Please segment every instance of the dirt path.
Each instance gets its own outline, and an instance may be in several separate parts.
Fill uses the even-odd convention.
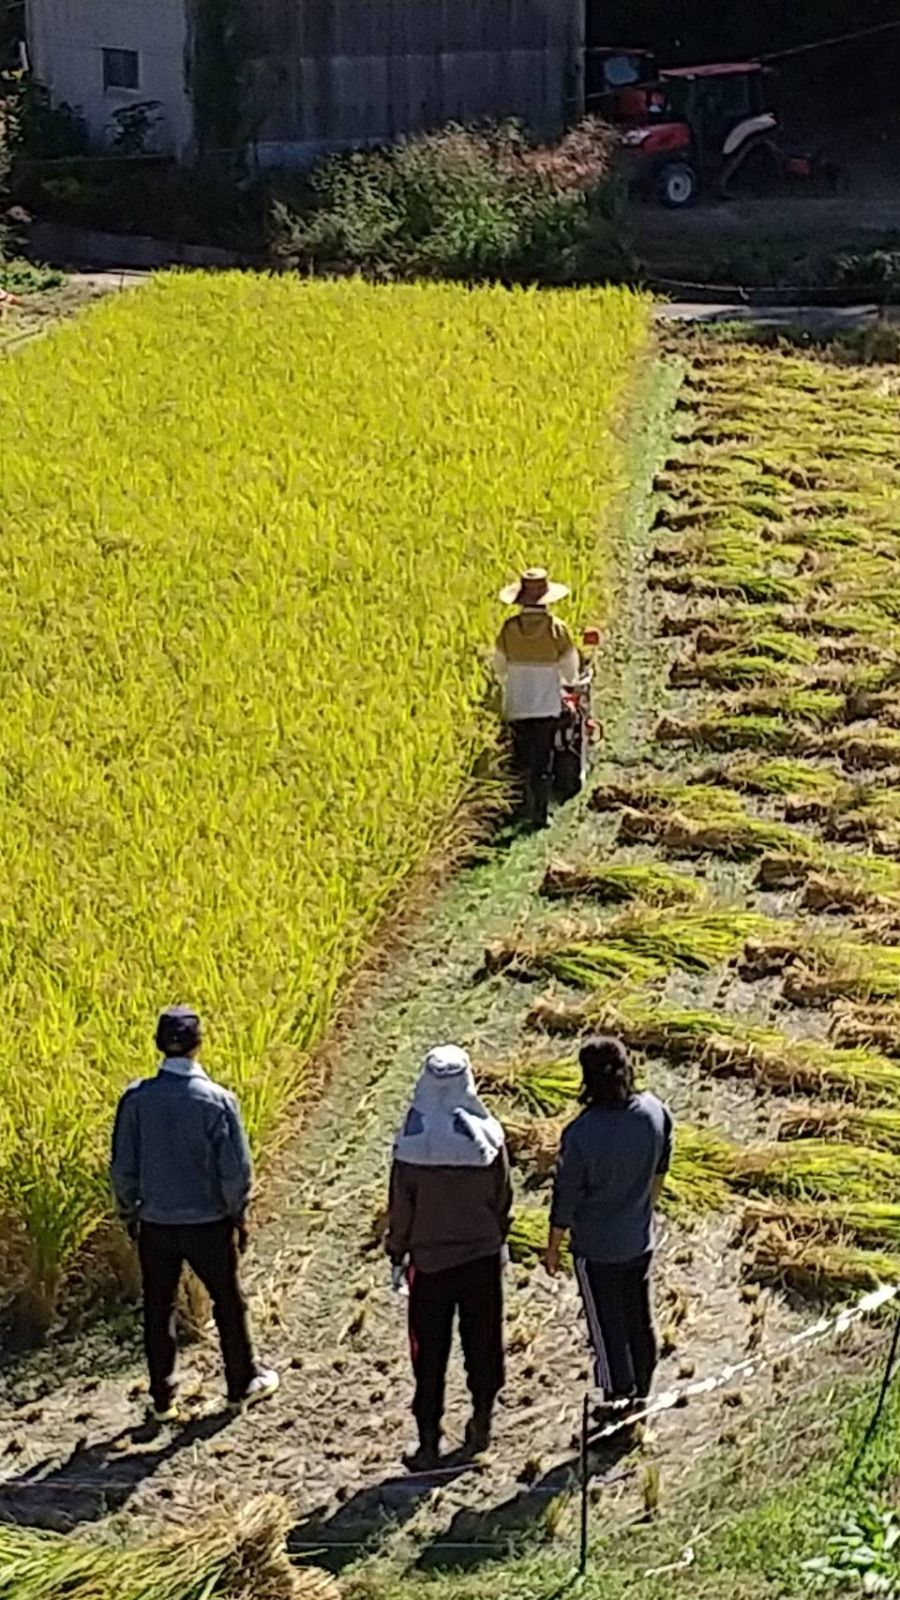
[[[616,824],[577,805],[560,814],[548,838],[517,842],[506,854],[490,850],[442,891],[345,1030],[330,1091],[299,1138],[286,1150],[270,1196],[273,1217],[256,1242],[247,1272],[260,1350],[282,1370],[283,1388],[271,1406],[230,1422],[220,1411],[217,1352],[209,1339],[184,1353],[184,1393],[195,1392],[189,1424],[153,1435],[135,1426],[144,1399],[130,1313],[119,1327],[50,1349],[7,1370],[0,1394],[0,1515],[64,1528],[126,1514],[146,1522],[195,1519],[213,1501],[270,1488],[288,1495],[296,1513],[295,1550],[327,1550],[327,1563],[337,1568],[375,1538],[384,1549],[440,1564],[466,1554],[459,1547],[475,1541],[487,1554],[516,1527],[537,1527],[572,1479],[572,1445],[587,1368],[574,1287],[515,1267],[509,1285],[510,1375],[492,1458],[484,1469],[428,1481],[405,1479],[399,1457],[409,1438],[410,1387],[402,1312],[389,1293],[383,1258],[365,1248],[383,1193],[392,1133],[425,1049],[438,1039],[455,1037],[484,1062],[521,1050],[522,1024],[531,995],[502,977],[473,982],[486,942],[535,927],[544,913],[535,891],[549,858],[613,844]],[[599,679],[607,731],[602,775],[622,777],[648,754],[672,646],[656,637],[657,612],[648,599],[652,479],[666,453],[675,368],[670,367],[647,402],[630,453],[630,484],[622,506],[622,558],[628,571]],[[660,1301],[665,1351],[660,1383],[716,1370],[758,1342],[774,1343],[803,1319],[776,1296],[742,1298],[733,1215],[726,1213],[692,1230],[669,1224],[662,1254]],[[688,1081],[659,1064],[654,1081],[683,1117],[726,1120],[750,1138],[768,1130],[769,1110],[735,1086]],[[665,1481],[737,1425],[720,1394],[663,1417],[651,1451]],[[609,1503],[632,1503],[641,1486],[642,1460],[610,1458],[605,1470]],[[454,1367],[448,1432],[460,1435],[467,1411],[460,1374]],[[778,1396],[779,1376],[761,1380],[756,1405]]]

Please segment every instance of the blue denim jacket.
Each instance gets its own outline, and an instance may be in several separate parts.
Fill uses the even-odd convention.
[[[209,1223],[227,1218],[241,1219],[246,1209],[252,1184],[252,1166],[248,1145],[235,1096],[213,1082],[195,1061],[167,1060],[154,1077],[136,1081],[124,1092],[118,1107],[112,1141],[111,1182],[122,1219],[176,1225]]]

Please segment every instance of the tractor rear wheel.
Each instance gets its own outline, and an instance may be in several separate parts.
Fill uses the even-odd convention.
[[[658,175],[657,190],[659,199],[663,205],[669,208],[679,208],[689,205],[696,197],[698,186],[698,178],[695,170],[688,162],[673,162],[664,166]]]

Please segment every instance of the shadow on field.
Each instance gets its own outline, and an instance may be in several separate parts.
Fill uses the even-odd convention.
[[[578,1457],[571,1457],[558,1464],[535,1482],[523,1487],[505,1502],[478,1510],[460,1509],[445,1533],[431,1542],[422,1552],[416,1563],[417,1570],[431,1572],[474,1569],[493,1561],[507,1561],[515,1544],[555,1538],[555,1507],[562,1508],[579,1489],[580,1469]],[[623,1439],[592,1453],[592,1476],[599,1485],[611,1480],[614,1467],[633,1451],[633,1444]]]
[[[303,1557],[314,1555],[316,1565],[336,1575],[361,1556],[362,1552],[374,1550],[384,1537],[397,1532],[418,1512],[424,1501],[471,1469],[471,1464],[455,1466],[451,1464],[433,1473],[416,1475],[396,1474],[361,1489],[330,1515],[315,1514],[296,1525],[288,1537],[288,1552]]]
[[[142,1483],[154,1474],[160,1467],[194,1445],[214,1437],[234,1419],[225,1411],[195,1420],[171,1434],[150,1426],[126,1429],[100,1444],[76,1448],[63,1464],[39,1463],[19,1476],[0,1482],[0,1521],[67,1532],[79,1524],[96,1521],[120,1509]]]

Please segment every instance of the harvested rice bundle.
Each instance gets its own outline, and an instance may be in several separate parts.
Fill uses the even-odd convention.
[[[772,717],[795,720],[823,730],[848,720],[846,699],[843,694],[823,689],[807,688],[759,689],[734,701],[726,708],[735,716]]]
[[[846,729],[835,730],[829,735],[823,748],[827,748],[839,757],[847,768],[854,770],[878,767],[890,767],[900,764],[900,731],[874,730],[852,725]]]
[[[738,568],[742,564],[753,564],[759,554],[759,539],[757,534],[743,535],[739,534],[711,536],[700,531],[701,525],[714,515],[712,508],[703,509],[693,506],[681,511],[674,511],[657,516],[657,525],[676,532],[680,525],[692,532],[676,540],[657,543],[652,554],[652,562],[675,569],[691,566]]]
[[[900,1157],[883,1149],[863,1148],[837,1142],[813,1139],[794,1143],[748,1147],[735,1153],[733,1179],[736,1186],[757,1193],[778,1193],[799,1199],[833,1200],[847,1206],[857,1203],[865,1204],[886,1192],[900,1192]]]
[[[533,1179],[544,1180],[551,1176],[555,1168],[562,1134],[571,1117],[567,1116],[558,1116],[517,1120],[507,1118],[504,1124],[509,1152],[513,1163],[527,1172]]]
[[[801,884],[805,885],[801,903],[804,908],[818,912],[857,910],[888,913],[900,909],[900,866],[878,857],[847,852],[811,849],[807,855],[778,853],[764,856],[759,866],[757,882],[765,889],[796,887]]]
[[[669,672],[669,683],[673,687],[735,690],[752,686],[798,685],[803,681],[794,665],[762,655],[751,655],[738,650],[725,650],[715,654],[695,652],[687,654],[673,663]]]
[[[504,971],[519,977],[547,976],[587,988],[602,986],[608,978],[627,977],[637,982],[650,981],[675,968],[702,973],[733,959],[752,936],[766,934],[770,937],[777,924],[750,912],[726,911],[695,911],[673,916],[641,907],[616,919],[607,930],[589,938],[529,945],[503,942],[490,947],[485,954],[485,971],[489,974]]]
[[[826,806],[837,803],[845,796],[852,794],[852,787],[830,768],[793,758],[779,757],[763,760],[753,756],[738,756],[721,769],[721,781],[736,789],[759,795],[785,798],[789,803],[800,797],[822,801]],[[705,774],[706,780],[711,782],[711,775]]]
[[[771,1199],[749,1201],[742,1220],[742,1231],[745,1236],[751,1236],[755,1228],[774,1222],[795,1237],[822,1240],[845,1240],[875,1248],[900,1249],[900,1203],[878,1201],[808,1203]]]
[[[724,1137],[710,1130],[679,1124],[671,1168],[664,1191],[663,1208],[670,1214],[688,1216],[722,1208],[728,1202],[729,1182],[735,1166],[734,1146]],[[571,1117],[555,1117],[505,1122],[512,1160],[539,1181],[546,1180],[554,1171],[562,1134]]]
[[[744,1260],[743,1275],[751,1282],[796,1293],[816,1300],[843,1299],[850,1295],[871,1291],[882,1285],[900,1281],[900,1259],[881,1252],[869,1251],[838,1242],[822,1242],[795,1238],[776,1226],[757,1230]]]
[[[579,1005],[564,1005],[551,1001],[539,1001],[529,1012],[528,1025],[554,1035],[570,1036],[594,1030],[617,1035],[633,1050],[661,1057],[674,1065],[688,1064],[717,1077],[747,1077],[763,1088],[779,1093],[817,1093],[865,1104],[900,1101],[900,1065],[875,1049],[838,1047],[822,1041],[794,1038],[774,1028],[754,1024],[737,1015],[601,996]]]
[[[710,811],[736,810],[740,813],[744,809],[740,796],[712,781],[688,782],[652,775],[622,783],[597,785],[591,796],[590,808],[601,813],[624,808],[637,811],[676,810],[685,815],[702,817]]]
[[[752,626],[746,623],[729,627],[723,626],[717,622],[702,622],[695,618],[692,629],[684,628],[681,632],[682,636],[694,631],[693,648],[698,658],[721,655],[730,652],[750,658],[797,666],[811,666],[816,662],[818,651],[816,642],[774,627]],[[662,632],[670,632],[668,626],[664,626]],[[667,617],[666,624],[676,621]]]
[[[339,1600],[336,1582],[321,1570],[297,1568],[286,1554],[285,1541],[294,1520],[287,1502],[272,1494],[249,1501],[241,1510],[221,1509],[207,1513],[199,1522],[164,1538],[129,1546],[36,1532],[10,1524],[0,1524],[0,1600],[218,1600],[316,1600]]]
[[[734,1168],[734,1147],[728,1139],[712,1130],[679,1123],[670,1171],[663,1192],[661,1207],[668,1214],[685,1218],[724,1208],[729,1198],[729,1187]]]
[[[742,749],[765,749],[776,752],[817,753],[821,747],[821,736],[813,731],[793,727],[777,716],[747,715],[729,715],[720,713],[704,718],[692,720],[664,717],[658,722],[654,737],[658,743],[684,744],[724,752]],[[896,751],[900,755],[900,742]]]
[[[812,1139],[845,1142],[886,1150],[900,1155],[900,1109],[888,1108],[869,1109],[845,1105],[801,1105],[790,1108],[779,1120],[778,1141]]]
[[[748,940],[740,966],[741,975],[749,981],[784,973],[783,995],[791,1004],[817,1006],[841,999],[859,1001],[900,999],[900,949],[887,943],[872,943],[808,933],[801,925],[785,924],[777,934]]]
[[[807,882],[801,901],[803,907],[814,912],[845,911],[885,912],[890,913],[900,909],[900,885],[886,874],[881,880],[877,873],[854,868],[843,871],[837,869],[813,874]],[[883,862],[887,868],[893,863]],[[879,864],[871,861],[872,866]]]
[[[801,602],[808,591],[810,580],[796,576],[778,576],[765,569],[737,564],[712,565],[665,569],[660,572],[650,572],[647,587],[673,593],[694,596],[740,596],[751,602],[788,604]]]
[[[764,821],[740,812],[731,812],[719,817],[711,816],[703,821],[692,821],[679,813],[636,813],[627,811],[623,814],[618,836],[619,842],[626,844],[653,837],[663,851],[675,857],[694,857],[712,855],[733,860],[749,860],[774,850],[789,856],[814,856],[814,846],[804,835],[789,825]]]
[[[517,1209],[514,1215],[507,1242],[511,1258],[515,1263],[528,1267],[537,1267],[547,1247],[549,1223],[549,1215],[543,1207],[525,1207]],[[564,1265],[571,1268],[571,1253],[568,1238],[563,1241],[561,1257]]]
[[[573,1059],[565,1059],[558,1061],[525,1061],[495,1064],[481,1069],[480,1078],[494,1094],[513,1099],[534,1115],[549,1116],[575,1104],[581,1084],[581,1071]]]
[[[851,1005],[838,1002],[831,1028],[831,1036],[840,1047],[873,1046],[888,1056],[900,1056],[900,1008],[894,1005]]]
[[[694,879],[658,864],[608,865],[590,862],[578,867],[557,863],[552,864],[546,872],[541,889],[543,895],[552,899],[587,897],[611,904],[638,900],[647,905],[660,907],[696,904],[703,898],[703,888]]]
[[[896,689],[880,691],[857,689],[847,693],[845,707],[845,720],[849,722],[878,721],[883,725],[895,729],[900,727],[900,702]]]
[[[785,1000],[797,1006],[816,1006],[827,1005],[838,999],[900,999],[900,950],[884,945],[866,945],[823,940],[785,973],[783,992]]]

